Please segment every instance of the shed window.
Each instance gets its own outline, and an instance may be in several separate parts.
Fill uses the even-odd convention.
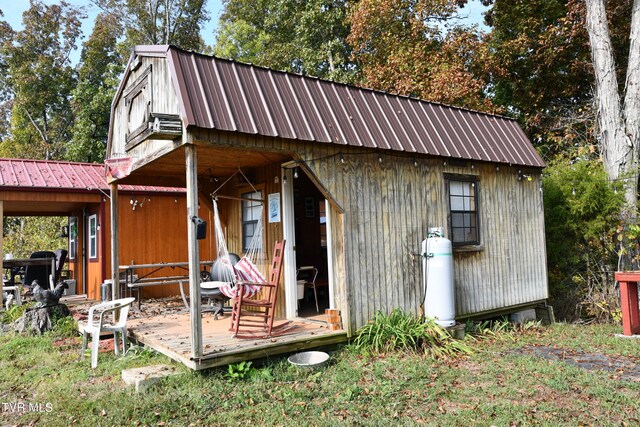
[[[88,217],[88,243],[89,259],[97,259],[97,249],[98,251],[97,242],[98,238],[97,229],[97,215],[94,214]]]
[[[77,255],[76,256],[77,248],[77,217],[70,217],[68,224],[68,230],[69,248],[68,252],[70,260],[75,260]]]
[[[253,237],[257,230],[259,218],[262,213],[262,204],[260,201],[262,198],[262,191],[255,191],[241,194],[242,199],[242,241],[243,251],[247,251]],[[258,242],[257,250],[262,249],[262,242]]]
[[[448,183],[451,240],[453,245],[476,245],[480,244],[478,213],[478,196],[477,189],[478,187],[476,178],[449,178]]]

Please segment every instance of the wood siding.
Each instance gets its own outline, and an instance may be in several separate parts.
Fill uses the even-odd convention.
[[[111,147],[109,158],[113,158],[125,156],[133,158],[133,169],[138,165],[137,160],[155,158],[170,151],[181,142],[179,137],[176,143],[170,140],[147,140],[129,150],[125,149],[126,141],[126,135],[142,125],[146,118],[147,112],[180,115],[179,104],[172,83],[169,69],[164,58],[140,57],[141,65],[129,74],[123,94],[117,101],[114,112]],[[132,100],[128,100],[127,95],[148,72],[146,77],[147,83],[140,94]]]
[[[481,249],[473,252],[456,252],[454,256],[454,272],[457,317],[463,317],[543,300],[548,297],[542,199],[539,170],[526,171],[533,176],[532,181],[518,179],[518,168],[488,164],[447,165],[445,159],[407,156],[329,144],[303,143],[284,139],[244,136],[230,133],[201,131],[194,134],[194,139],[198,144],[246,148],[253,147],[258,150],[289,152],[326,192],[333,205],[334,222],[333,237],[336,264],[334,270],[336,307],[344,312],[345,324],[352,332],[372,318],[377,310],[390,311],[397,306],[417,314],[423,298],[420,245],[430,227],[441,226],[448,228],[448,202],[446,198],[445,174],[473,175],[478,177],[481,239]],[[265,176],[264,183],[273,182],[272,177]],[[282,231],[278,229],[272,231],[276,236]],[[340,153],[346,162],[341,162]]]

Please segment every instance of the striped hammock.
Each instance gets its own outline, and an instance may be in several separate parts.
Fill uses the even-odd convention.
[[[223,266],[220,270],[218,280],[224,282],[219,288],[222,294],[230,298],[235,298],[239,288],[244,290],[243,298],[250,298],[260,291],[262,284],[266,283],[266,278],[252,260],[257,258],[262,251],[262,237],[263,233],[262,214],[261,211],[256,226],[255,231],[245,255],[234,266],[231,261],[227,247],[226,241],[219,218],[217,202],[214,197],[213,201],[214,215],[214,226],[218,252],[218,260],[221,260]],[[240,284],[244,286],[237,286]]]

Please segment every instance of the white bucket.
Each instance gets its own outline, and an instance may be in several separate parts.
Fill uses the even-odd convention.
[[[306,280],[297,280],[297,299],[300,300],[304,298],[304,293]]]

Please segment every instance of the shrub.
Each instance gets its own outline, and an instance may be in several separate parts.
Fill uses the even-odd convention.
[[[619,235],[620,213],[623,201],[622,189],[622,184],[608,182],[600,163],[580,161],[571,165],[561,164],[548,167],[543,181],[547,254],[547,263],[549,275],[550,302],[556,309],[556,315],[559,319],[572,320],[586,316],[601,321],[615,320],[619,304],[614,285],[614,274],[620,253],[617,247]]]
[[[452,356],[458,353],[471,353],[470,348],[463,343],[452,338],[448,331],[438,325],[432,320],[424,320],[406,313],[401,308],[396,308],[389,315],[378,311],[373,320],[358,330],[356,339],[353,344],[358,351],[381,353],[393,351],[400,351],[423,352],[434,357]]]

